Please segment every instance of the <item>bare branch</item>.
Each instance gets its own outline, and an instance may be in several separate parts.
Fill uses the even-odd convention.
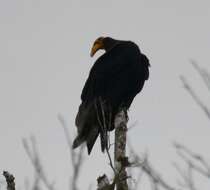
[[[37,150],[35,137],[32,136],[30,139],[31,141],[31,149],[28,142],[26,139],[22,139],[22,142],[25,150],[27,154],[31,161],[32,165],[33,165],[36,172],[40,179],[47,188],[49,190],[54,190],[54,186],[52,182],[51,184],[47,178],[41,163],[39,154]]]
[[[201,108],[209,119],[210,119],[210,111],[208,107],[206,106],[205,105],[198,96],[191,86],[187,81],[185,77],[184,76],[180,76],[180,78],[184,86],[184,87],[192,97],[198,105],[200,108],[201,106]]]
[[[196,190],[193,178],[193,172],[192,163],[189,163],[188,166],[188,182],[187,182],[189,186],[189,189],[192,190]]]
[[[209,91],[210,89],[210,73],[205,69],[201,67],[193,60],[191,60],[191,64],[192,64],[194,68],[198,73],[202,79],[204,83],[208,89]]]
[[[193,89],[189,82],[188,82],[184,76],[180,76],[180,78],[184,86],[184,87],[192,97],[194,100],[198,105],[204,112],[209,119],[210,119],[210,108],[209,108],[202,102],[200,98],[197,94]],[[205,69],[199,66],[195,61],[191,60],[191,64],[192,64],[194,68],[200,76],[205,85],[210,92],[210,73]]]
[[[141,166],[144,171],[145,172],[146,172],[149,177],[152,178],[153,182],[157,185],[157,184],[161,186],[165,189],[169,190],[173,190],[177,189],[173,187],[166,182],[157,171],[154,170],[154,169],[148,161],[147,159],[146,159]]]
[[[103,176],[98,177],[97,182],[98,182],[98,186],[97,190],[114,190],[115,185],[115,181],[112,181],[114,182],[110,184],[108,177],[104,174]]]
[[[126,167],[128,166],[123,164],[123,160],[125,160],[127,159],[126,154],[126,140],[127,126],[127,122],[126,115],[124,110],[121,110],[115,117],[115,124],[114,122],[115,128],[115,142],[114,157],[115,171],[117,171],[118,175],[118,179],[116,183],[117,189],[118,190],[127,190],[128,188],[127,180],[127,176]],[[125,180],[122,180],[123,179]]]
[[[177,153],[192,169],[205,176],[208,178],[210,177],[210,167],[207,163],[205,159],[199,155],[194,153],[188,149],[188,148],[183,145],[176,143],[174,143],[174,147],[176,148]],[[201,167],[197,164],[199,164],[203,167]]]
[[[149,178],[152,185],[152,188],[157,190],[158,188],[158,186],[162,186],[164,189],[169,190],[177,190],[177,188],[173,187],[166,182],[161,176],[151,165],[148,160],[147,155],[146,153],[143,158],[143,159],[138,156],[134,151],[131,145],[129,145],[130,152],[132,156],[133,157],[135,158],[134,161],[131,166],[135,167],[139,167],[146,173]]]
[[[13,175],[6,171],[3,171],[3,174],[6,180],[7,184],[7,190],[15,190],[15,181],[14,183],[15,177]]]
[[[82,165],[84,161],[84,155],[83,157],[84,151],[84,146],[81,146],[78,153],[72,149],[72,142],[68,129],[67,123],[64,118],[60,113],[58,116],[58,120],[59,120],[64,131],[64,132],[67,142],[69,149],[70,156],[72,167],[72,177],[70,183],[70,189],[74,190],[78,190],[77,183],[78,179],[82,166]]]
[[[108,128],[106,125],[106,121],[104,108],[103,103],[101,99],[101,97],[99,100],[101,112],[102,112],[102,117],[103,123],[102,123],[100,118],[99,113],[98,107],[96,101],[95,103],[95,107],[97,119],[100,127],[103,131],[103,133],[106,133],[106,138],[105,136],[106,140],[104,141],[108,141],[105,147],[106,152],[108,156],[109,162],[109,164],[113,171],[116,176],[116,173],[111,157],[109,150],[110,150],[111,146],[110,142],[109,137],[107,134],[107,131],[110,127],[111,129],[111,113],[109,113],[109,117],[108,120],[109,118],[108,126],[109,124]]]
[[[106,150],[108,157],[110,166],[112,169],[115,175],[116,175],[116,172],[111,158],[110,153],[108,148],[106,148]]]
[[[173,164],[175,168],[180,175],[183,180],[184,180],[184,183],[179,183],[183,186],[186,186],[185,182],[187,181],[187,176],[186,176],[184,171],[181,169],[177,163],[175,163]]]
[[[191,163],[188,163],[188,166],[187,171],[182,170],[179,166],[178,164],[174,163],[174,166],[180,175],[183,180],[183,182],[179,182],[179,186],[180,185],[185,188],[187,188],[191,190],[196,190],[193,178],[193,171]]]
[[[105,144],[106,153],[107,153],[110,163],[109,163],[111,167],[114,172],[114,180],[113,185],[116,181],[117,190],[126,190],[128,189],[127,180],[127,174],[125,168],[128,166],[124,164],[126,163],[127,165],[127,157],[125,157],[126,145],[126,143],[127,121],[126,116],[124,111],[120,111],[115,117],[115,124],[114,122],[115,128],[115,140],[114,161],[114,166],[109,152],[110,146],[111,148],[110,141],[107,139],[109,138],[107,134],[108,129],[111,127],[111,115],[109,112],[108,119],[108,125],[110,126],[107,126],[105,110],[104,109],[104,105],[101,99],[99,99],[100,111],[101,109],[101,115],[102,119],[100,119],[99,112],[97,105],[95,104],[97,119],[103,134],[102,136],[102,140],[104,140]],[[105,187],[107,190],[107,185]],[[111,188],[113,188],[112,185]]]
[[[59,113],[57,117],[64,131],[64,134],[69,148],[70,158],[71,160],[72,158],[73,165],[75,161],[74,158],[74,154],[72,148],[72,140],[69,133],[68,128],[66,121],[62,115],[60,114]]]
[[[149,178],[150,180],[152,190],[158,190],[159,189],[158,186],[158,182],[153,179],[154,178]]]

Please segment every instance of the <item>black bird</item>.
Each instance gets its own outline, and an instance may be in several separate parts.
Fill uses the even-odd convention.
[[[73,148],[76,148],[84,142],[87,144],[88,154],[90,154],[94,144],[99,134],[101,139],[101,148],[103,153],[107,145],[108,137],[107,132],[114,129],[114,119],[119,110],[123,109],[127,110],[130,106],[134,98],[142,89],[146,80],[149,78],[149,66],[150,66],[148,58],[143,54],[135,43],[130,41],[115,40],[115,39],[108,37],[99,37],[94,43],[91,52],[91,57],[100,49],[105,50],[105,53],[97,59],[90,71],[89,76],[84,86],[81,96],[82,103],[79,107],[75,122],[78,130],[78,135],[73,143]]]

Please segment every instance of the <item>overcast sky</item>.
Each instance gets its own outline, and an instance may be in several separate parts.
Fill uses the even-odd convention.
[[[100,36],[110,36],[118,39],[135,41],[150,60],[151,65],[150,72],[150,78],[141,94],[136,97],[129,112],[130,119],[129,124],[137,122],[137,126],[130,131],[128,135],[133,145],[138,153],[148,150],[153,165],[170,181],[175,181],[176,174],[170,164],[177,158],[171,143],[175,140],[186,145],[210,160],[209,140],[210,128],[209,121],[184,89],[179,77],[182,74],[186,76],[207,104],[210,102],[209,94],[189,62],[190,59],[195,59],[201,66],[210,70],[210,26],[209,22],[210,16],[210,0],[193,1],[189,0],[138,0],[134,1],[112,0],[91,0],[87,1],[77,0],[0,0],[0,130],[0,170],[8,170],[15,175],[18,186],[22,186],[25,177],[33,175],[33,169],[30,162],[25,153],[21,143],[22,137],[28,137],[32,134],[36,136],[42,157],[42,161],[50,178],[56,181],[56,188],[67,188],[71,169],[69,164],[68,149],[62,129],[57,119],[57,114],[61,113],[67,120],[72,136],[76,133],[74,120],[80,101],[80,94],[90,69],[94,62],[101,53],[97,53],[93,59],[89,55],[93,41]],[[81,177],[81,187],[85,188],[89,183],[95,183],[96,178],[106,172],[111,173],[106,156],[100,152],[99,144],[97,144],[85,163],[83,173]]]

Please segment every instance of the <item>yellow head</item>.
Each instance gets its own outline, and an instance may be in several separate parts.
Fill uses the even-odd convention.
[[[90,55],[92,58],[96,52],[101,49],[102,49],[106,48],[104,46],[104,41],[103,43],[104,37],[100,37],[96,39],[92,47]]]

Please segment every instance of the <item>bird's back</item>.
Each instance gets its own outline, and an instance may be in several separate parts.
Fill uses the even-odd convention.
[[[149,76],[149,61],[145,55],[141,53],[137,45],[129,41],[125,42],[125,41],[120,43],[97,59],[90,71],[89,76],[83,88],[81,96],[82,102],[79,109],[76,120],[76,124],[80,133],[76,139],[74,148],[78,146],[86,140],[88,149],[88,153],[90,153],[95,142],[99,134],[101,134],[101,138],[102,152],[106,146],[105,138],[102,130],[98,120],[102,120],[100,110],[97,106],[101,107],[101,103],[103,104],[105,113],[106,120],[109,119],[109,115],[111,112],[111,128],[105,130],[112,130],[114,127],[113,123],[115,116],[121,107],[128,109],[130,106],[134,98],[142,89],[144,85],[145,80],[147,80]]]

